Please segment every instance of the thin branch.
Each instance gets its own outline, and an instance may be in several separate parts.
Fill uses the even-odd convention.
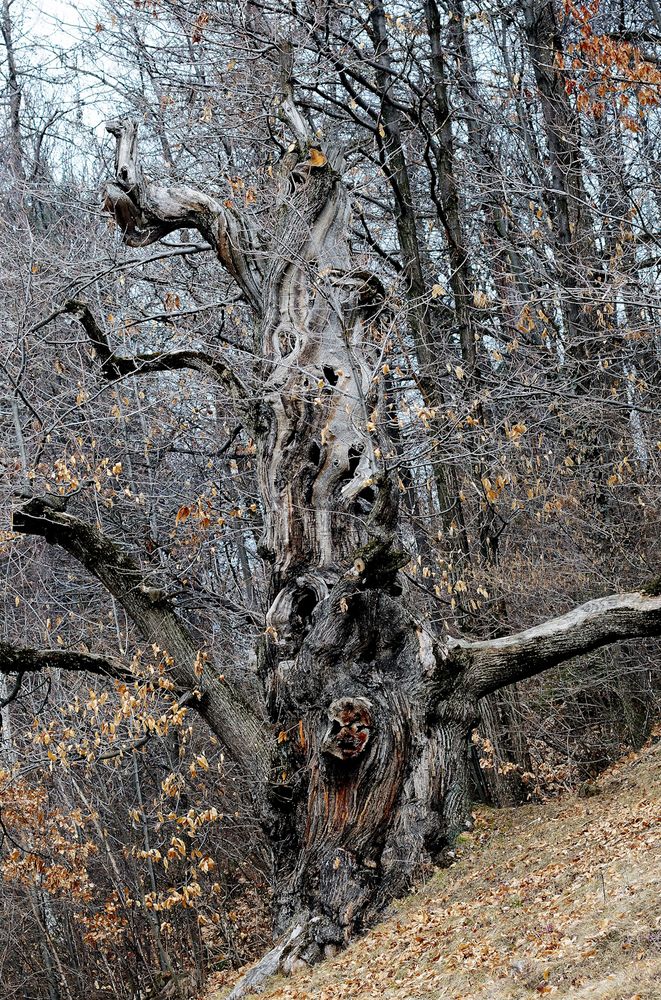
[[[22,686],[22,683],[25,673],[22,669],[18,671],[16,679],[12,688],[4,697],[0,699],[0,709],[3,709],[13,702],[17,698]]]
[[[205,352],[190,350],[184,350],[173,352],[157,352],[127,357],[117,355],[111,348],[107,337],[86,303],[76,300],[67,300],[63,310],[73,315],[80,321],[101,363],[101,375],[109,380],[130,376],[160,372],[190,369],[209,375],[224,387],[233,398],[238,401],[247,400],[250,395],[249,390],[229,366]]]
[[[156,733],[155,729],[146,733],[141,737],[128,745],[116,748],[105,752],[96,758],[96,763],[104,762],[122,756],[127,753],[135,752],[147,745]],[[190,705],[194,705],[198,702],[198,697],[196,693],[188,691],[169,709],[174,713]]]
[[[215,251],[212,246],[200,246],[196,244],[187,244],[183,246],[174,246],[164,241],[161,245],[166,248],[166,252],[153,254],[147,257],[131,257],[121,261],[116,261],[109,267],[95,274],[77,287],[75,292],[78,296],[89,287],[108,275],[132,267],[139,267],[162,260],[168,260],[180,256],[186,257],[201,253],[207,253]],[[71,287],[76,286],[74,281]]]

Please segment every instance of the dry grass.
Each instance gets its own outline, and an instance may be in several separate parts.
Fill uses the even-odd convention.
[[[424,889],[397,905],[395,914],[334,959],[288,979],[277,978],[262,997],[281,1000],[415,1000],[520,1000],[545,995],[581,1000],[661,1000],[661,835],[660,830],[661,742],[623,760],[599,779],[590,798],[571,796],[540,806],[479,812],[475,829],[459,846],[457,864],[436,874]],[[222,1000],[227,983],[208,992],[206,1000]]]

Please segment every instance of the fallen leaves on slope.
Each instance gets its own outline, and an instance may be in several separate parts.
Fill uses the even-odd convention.
[[[474,832],[461,838],[456,865],[435,875],[424,890],[397,905],[398,912],[343,953],[319,967],[273,983],[267,1000],[417,1000],[518,1000],[545,995],[582,1000],[658,1000],[661,979],[660,834],[661,744],[625,758],[600,778],[590,799],[571,796],[543,806],[479,811]],[[218,986],[206,1000],[221,1000]]]

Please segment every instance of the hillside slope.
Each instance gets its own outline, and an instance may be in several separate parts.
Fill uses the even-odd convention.
[[[458,847],[457,864],[434,875],[424,889],[395,906],[391,917],[331,961],[287,979],[276,979],[262,997],[283,1000],[415,1000],[511,1000],[547,995],[582,1000],[660,1000],[661,988],[661,742],[619,762],[588,789],[588,797],[570,795],[542,806],[479,811],[475,828]],[[210,988],[206,1000],[221,1000],[229,983]]]

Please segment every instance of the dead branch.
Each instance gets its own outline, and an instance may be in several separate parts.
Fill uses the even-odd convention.
[[[661,635],[661,597],[639,592],[621,595],[613,595],[588,602],[558,617],[514,635],[481,642],[471,642],[461,639],[450,639],[450,654],[466,664],[461,683],[478,698],[513,683],[533,676],[572,658],[621,640]]]

